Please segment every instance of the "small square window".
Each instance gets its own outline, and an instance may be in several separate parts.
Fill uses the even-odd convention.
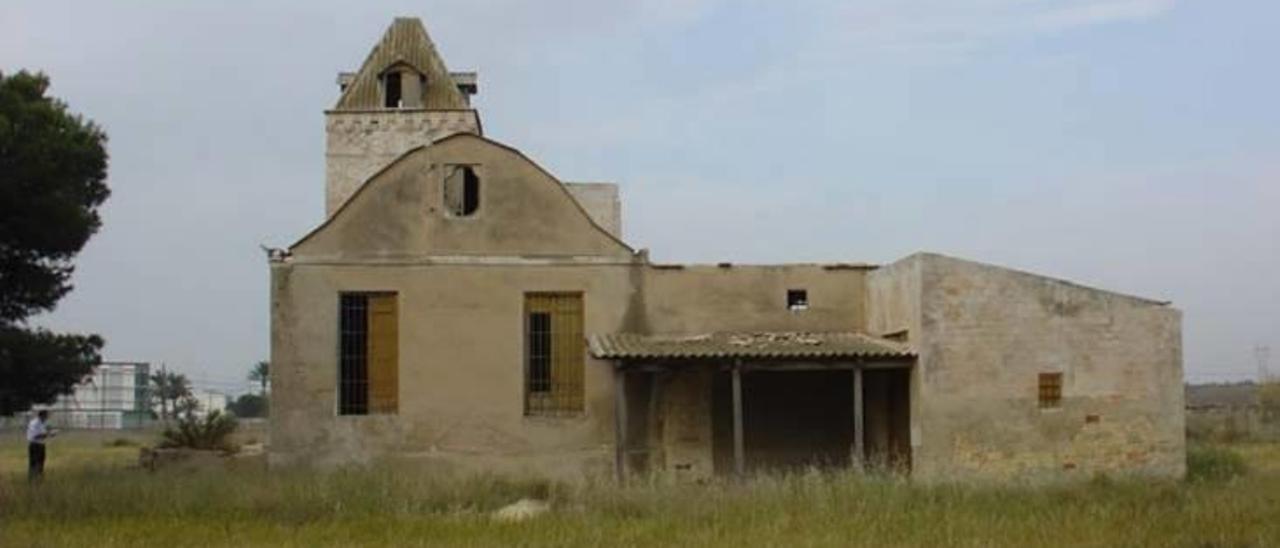
[[[787,291],[787,309],[793,311],[798,311],[807,310],[809,307],[809,301],[807,295],[807,291],[803,289],[791,289]]]
[[[1062,398],[1062,373],[1056,372],[1054,373],[1040,373],[1039,378],[1038,395],[1039,407],[1043,409],[1060,407]]]

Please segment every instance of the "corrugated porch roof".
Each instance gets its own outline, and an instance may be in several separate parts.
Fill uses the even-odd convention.
[[[588,339],[591,354],[598,359],[635,360],[760,359],[900,359],[914,357],[914,353],[904,344],[855,332],[723,332],[702,334],[650,335],[625,333],[592,335]]]

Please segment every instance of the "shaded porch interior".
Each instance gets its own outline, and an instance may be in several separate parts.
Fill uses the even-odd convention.
[[[910,429],[910,363],[864,370],[853,364],[832,364],[828,368],[744,367],[739,370],[742,473],[785,472],[809,468],[834,469],[862,466],[909,472],[911,460]],[[644,473],[662,470],[681,472],[692,466],[673,454],[672,444],[709,452],[710,471],[719,476],[740,472],[735,447],[735,407],[733,393],[734,368],[698,362],[668,369],[652,367],[621,370],[626,399],[624,465],[628,473]],[[703,405],[671,399],[680,393],[672,389],[677,383],[690,381],[682,376],[706,379],[692,394],[705,398]],[[705,440],[690,434],[688,422],[707,421]]]

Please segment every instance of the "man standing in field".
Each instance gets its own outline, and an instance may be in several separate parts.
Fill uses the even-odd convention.
[[[29,461],[29,481],[35,483],[43,477],[43,472],[46,455],[46,441],[57,433],[46,426],[48,415],[48,410],[40,410],[35,417],[28,423],[27,434]]]

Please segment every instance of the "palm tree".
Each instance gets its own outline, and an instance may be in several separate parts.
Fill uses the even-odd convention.
[[[167,420],[170,416],[170,404],[173,403],[176,410],[176,403],[183,398],[191,395],[191,384],[188,378],[182,374],[161,370],[150,375],[149,379],[152,386],[153,397],[161,404],[161,418]]]
[[[269,362],[265,361],[259,361],[252,367],[248,376],[248,380],[259,382],[261,386],[261,393],[265,395],[270,379],[270,375],[269,371],[270,367]]]

